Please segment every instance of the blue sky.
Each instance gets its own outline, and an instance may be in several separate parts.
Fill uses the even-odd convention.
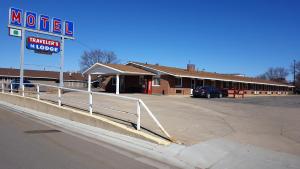
[[[32,0],[28,1],[16,0],[3,0],[0,4],[0,52],[0,67],[19,67],[20,45],[20,39],[7,36],[8,10],[11,6],[26,10],[34,11],[39,14],[44,14],[54,17],[75,21],[75,34],[76,40],[72,41],[68,40],[65,45],[65,70],[72,71],[79,70],[79,59],[84,50],[97,49],[112,50],[117,54],[122,63],[129,61],[138,61],[185,68],[188,62],[196,64],[197,68],[219,73],[241,73],[251,76],[255,76],[265,71],[270,67],[283,66],[288,68],[293,59],[300,60],[300,0],[196,0],[192,1],[184,0],[179,1],[171,0],[135,0],[121,1],[109,0],[105,1],[99,0],[72,1],[68,0]],[[59,62],[59,55],[37,55],[30,51],[26,50],[25,57],[25,68],[53,70],[58,70]]]

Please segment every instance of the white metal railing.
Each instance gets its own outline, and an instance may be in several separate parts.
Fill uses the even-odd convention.
[[[93,95],[100,95],[104,96],[115,97],[136,102],[136,117],[137,115],[136,124],[136,129],[140,131],[141,125],[141,106],[145,109],[148,114],[159,128],[170,140],[172,138],[171,137],[158,120],[143,101],[142,100],[137,98],[120,95],[113,94],[109,93],[96,92],[84,90],[69,88],[56,86],[54,85],[41,84],[37,83],[31,83],[29,84],[35,86],[36,98],[37,100],[41,100],[41,92],[40,87],[42,86],[56,89],[57,91],[57,100],[58,106],[62,106],[62,90],[72,91],[77,92],[83,93],[88,95],[88,107],[87,109],[90,115],[93,115]],[[13,83],[9,84],[9,89],[5,89],[5,83],[1,83],[1,90],[3,94],[4,92],[8,90],[11,95],[15,92],[19,92],[22,97],[25,97],[25,86],[30,83],[24,83],[23,84],[23,85],[17,89],[14,89],[13,85],[19,85],[19,83]],[[67,102],[63,104],[67,105]],[[21,91],[18,90],[20,89]]]

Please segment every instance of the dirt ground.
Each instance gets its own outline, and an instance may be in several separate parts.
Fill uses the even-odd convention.
[[[277,151],[300,155],[300,96],[290,96],[252,97],[241,99],[229,99],[231,98],[214,99],[194,98],[187,96],[162,96],[138,94],[123,94],[125,95],[142,99],[170,134],[180,142],[187,145],[191,145],[211,139],[220,137],[246,144],[254,145]],[[136,122],[136,102],[112,97],[97,95],[93,95],[94,112],[107,117],[127,125]],[[87,109],[88,104],[87,100],[88,98],[86,94],[80,94],[76,92],[71,92],[63,94],[63,104],[67,104],[82,109]],[[149,131],[160,134],[162,134],[151,118],[147,115],[146,111],[142,108],[142,127]],[[44,94],[40,98],[56,100],[56,95]]]

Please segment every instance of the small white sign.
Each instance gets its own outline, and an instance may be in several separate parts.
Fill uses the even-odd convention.
[[[13,28],[9,28],[9,34],[10,36],[21,37],[22,35],[22,30]]]

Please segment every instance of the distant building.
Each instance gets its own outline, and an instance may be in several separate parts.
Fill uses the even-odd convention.
[[[24,70],[24,78],[28,80],[32,83],[39,83],[53,85],[58,85],[59,83],[59,72],[53,71],[32,70]],[[86,79],[81,73],[68,72],[64,72],[64,85],[65,87],[78,88],[82,88],[87,86]],[[10,84],[11,80],[18,79],[19,79],[20,74],[20,70],[19,69],[7,68],[0,68],[0,83],[3,82],[6,84]]]

